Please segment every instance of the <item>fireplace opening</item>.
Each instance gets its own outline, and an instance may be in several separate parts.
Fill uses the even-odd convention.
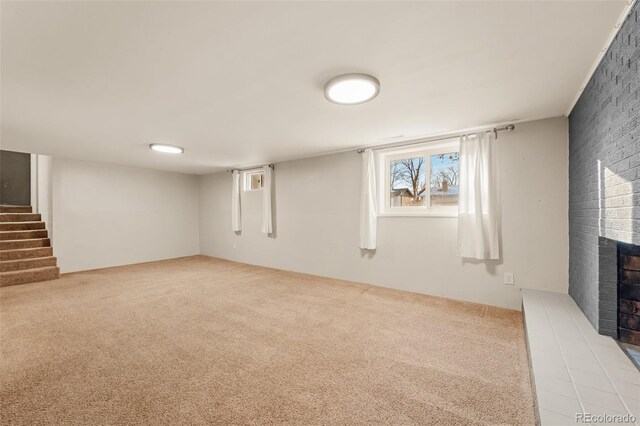
[[[634,361],[638,366],[640,363],[640,246],[618,242],[617,246],[618,262],[618,287],[617,308],[618,336],[621,346]]]

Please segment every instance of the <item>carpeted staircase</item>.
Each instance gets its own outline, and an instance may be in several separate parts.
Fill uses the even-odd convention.
[[[41,215],[32,213],[32,206],[16,206],[0,205],[0,287],[35,282],[57,279],[59,275],[56,259],[53,254],[45,223],[41,221]]]

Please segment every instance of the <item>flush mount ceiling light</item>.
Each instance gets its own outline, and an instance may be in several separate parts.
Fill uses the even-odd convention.
[[[171,145],[163,144],[154,144],[156,143],[148,145],[150,146],[148,147],[152,150],[164,153],[175,154],[180,154],[184,153],[184,149],[181,147]]]
[[[380,82],[374,77],[367,74],[354,74],[341,75],[329,81],[325,86],[325,97],[330,101],[337,104],[352,105],[359,104],[370,101],[378,95],[380,88]]]

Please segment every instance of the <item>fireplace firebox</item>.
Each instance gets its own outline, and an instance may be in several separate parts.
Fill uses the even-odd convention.
[[[618,242],[618,293],[618,336],[620,341],[636,345],[640,345],[640,246]]]

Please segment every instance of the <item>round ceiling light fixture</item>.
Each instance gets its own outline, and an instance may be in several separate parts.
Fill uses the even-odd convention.
[[[171,145],[154,143],[149,145],[149,149],[159,152],[171,154],[180,154],[184,153],[184,149],[182,147]]]
[[[351,73],[338,76],[329,81],[325,86],[325,95],[326,99],[333,103],[347,105],[353,105],[368,102],[377,96],[380,90],[380,82],[373,76],[366,74]]]

